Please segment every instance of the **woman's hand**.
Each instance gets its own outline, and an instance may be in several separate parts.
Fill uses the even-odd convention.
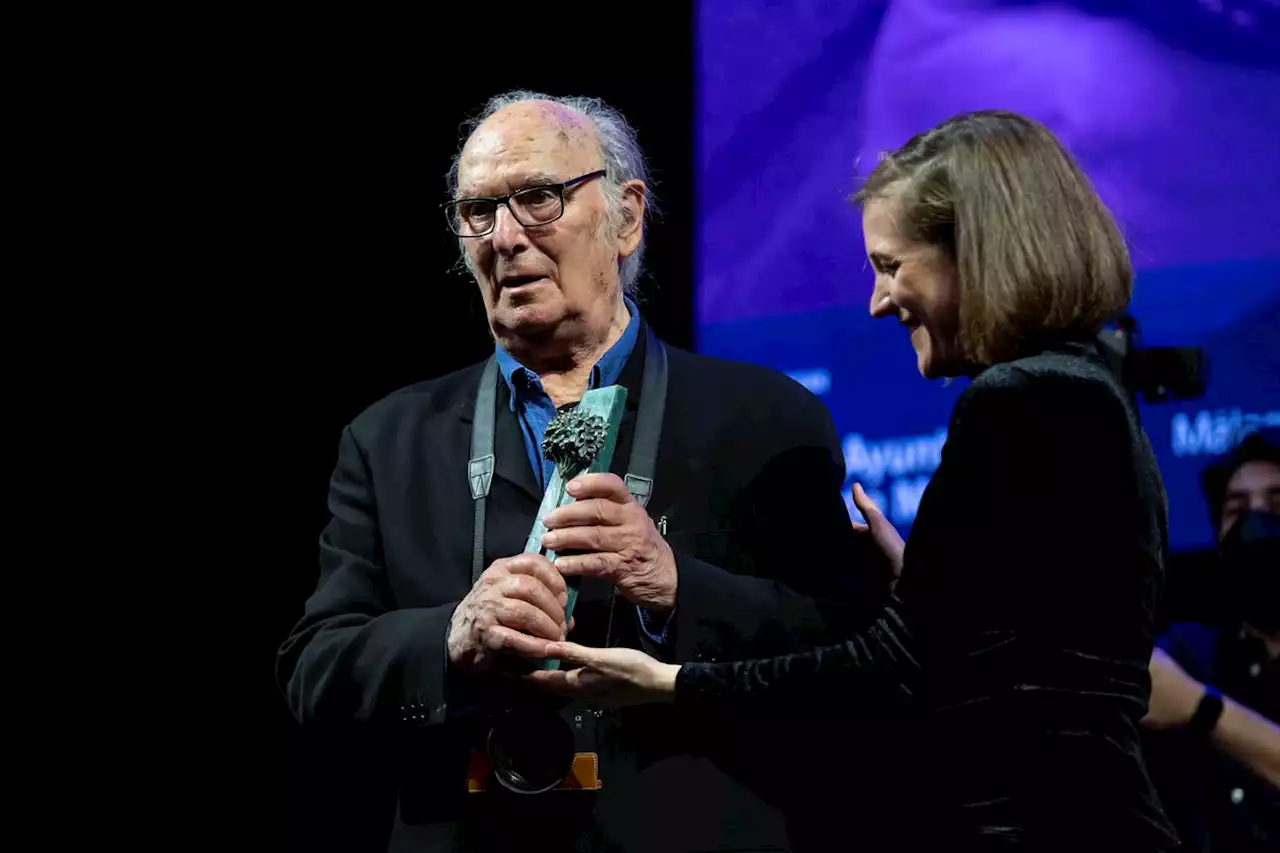
[[[523,677],[544,688],[560,694],[589,699],[593,702],[612,707],[673,701],[679,665],[662,663],[639,650],[623,648],[598,649],[565,642],[547,644],[545,657],[560,659],[562,666],[574,665],[580,669],[538,670]]]
[[[877,545],[887,557],[892,565],[895,584],[902,571],[905,543],[893,525],[885,516],[878,506],[869,498],[859,483],[855,483],[852,494],[855,505],[866,521],[866,525],[853,521],[854,528],[860,532],[869,531]]]

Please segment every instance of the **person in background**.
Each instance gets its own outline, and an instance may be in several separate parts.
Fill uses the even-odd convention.
[[[1188,850],[1246,853],[1280,850],[1280,575],[1280,431],[1272,428],[1248,434],[1229,452],[1205,468],[1201,480],[1218,543],[1219,569],[1227,597],[1227,621],[1217,625],[1200,622],[1175,622],[1160,638],[1151,662],[1152,688],[1150,711],[1144,723],[1153,730],[1147,739],[1147,751],[1160,795]]]
[[[304,728],[358,737],[368,760],[343,775],[363,789],[349,796],[334,788],[313,811],[326,820],[309,849],[370,850],[352,826],[357,794],[390,835],[381,846],[396,851],[665,851],[791,849],[787,816],[775,801],[737,782],[705,754],[718,742],[748,761],[764,740],[724,719],[695,732],[667,709],[612,714],[591,705],[571,706],[511,677],[541,662],[545,642],[569,635],[588,643],[646,649],[666,661],[713,660],[830,642],[860,608],[877,607],[888,596],[889,567],[872,546],[855,535],[840,492],[845,466],[835,428],[823,403],[796,381],[766,368],[703,357],[662,343],[648,326],[636,298],[652,197],[649,169],[633,129],[620,113],[597,99],[516,92],[494,97],[471,125],[452,169],[442,215],[482,298],[496,349],[487,362],[403,389],[370,406],[342,431],[329,497],[331,517],[319,540],[319,583],[278,654],[277,674],[289,706]],[[523,551],[555,466],[541,447],[550,420],[590,390],[614,384],[628,391],[607,491],[543,519],[559,538],[557,561]],[[537,787],[527,773],[497,777],[494,733],[503,731],[501,755],[537,756],[547,733],[567,733],[574,772],[551,761],[553,790],[516,793]],[[422,317],[423,334],[434,334],[458,318]],[[569,582],[579,584],[573,624],[564,617]],[[641,430],[657,425],[647,454],[637,452]],[[474,450],[485,426],[493,431],[487,455]],[[494,395],[487,415],[476,402],[482,391]],[[665,363],[665,389],[652,376]]]
[[[526,676],[550,688],[621,704],[665,702],[714,716],[750,707],[768,718],[822,705],[845,711],[853,729],[870,706],[907,721],[896,772],[882,772],[877,803],[897,829],[895,841],[868,850],[1168,851],[1178,844],[1147,775],[1138,741],[1139,722],[1147,711],[1154,618],[1169,543],[1163,481],[1128,394],[1103,357],[1097,337],[1104,323],[1124,312],[1132,292],[1132,272],[1127,248],[1108,211],[1062,145],[1044,126],[1014,113],[985,110],[949,119],[884,157],[858,192],[866,249],[876,275],[870,312],[903,324],[923,377],[971,377],[951,416],[946,444],[906,544],[858,486],[854,496],[873,538],[901,570],[892,598],[875,619],[840,644],[778,657],[720,662],[662,662],[635,650],[587,648],[578,643],[550,642],[544,652],[579,667]],[[588,474],[578,493],[591,498],[606,487]],[[834,796],[826,805],[836,821],[849,804]],[[850,828],[840,849],[859,850],[859,833]]]

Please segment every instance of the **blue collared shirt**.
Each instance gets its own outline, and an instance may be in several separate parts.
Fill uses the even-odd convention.
[[[542,438],[549,423],[556,413],[556,408],[536,373],[523,366],[504,349],[496,346],[495,353],[501,374],[510,394],[511,411],[517,415],[527,454],[539,487],[545,490],[555,470],[554,462],[546,458],[542,451]],[[600,359],[592,369],[589,382],[590,389],[616,384],[628,359],[634,351],[639,332],[639,314],[637,306],[629,297],[623,297],[631,319],[621,337]],[[652,625],[646,611],[638,608],[642,628],[656,644],[665,642],[666,628]]]

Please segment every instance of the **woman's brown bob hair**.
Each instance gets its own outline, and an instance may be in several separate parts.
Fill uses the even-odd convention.
[[[909,140],[904,146],[885,155],[852,199],[859,207],[875,199],[898,204],[898,226],[907,237],[947,249],[955,263],[960,294],[960,346],[967,360],[977,367],[1011,360],[1057,342],[1093,337],[1105,322],[1124,313],[1132,294],[1133,274],[1129,253],[1117,225],[1088,180],[1059,141],[1040,123],[1006,111],[981,111],[959,115]]]

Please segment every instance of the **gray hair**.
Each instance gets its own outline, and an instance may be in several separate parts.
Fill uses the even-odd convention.
[[[640,241],[635,252],[619,262],[619,277],[623,293],[634,294],[637,289],[645,251],[648,219],[659,214],[653,191],[654,181],[647,161],[639,144],[636,132],[622,114],[599,98],[580,96],[559,97],[526,90],[515,90],[491,97],[477,115],[464,122],[460,130],[461,141],[458,153],[454,157],[447,176],[448,192],[456,195],[461,147],[481,123],[502,109],[518,103],[530,101],[548,101],[578,113],[587,119],[595,130],[606,173],[602,179],[607,205],[607,222],[615,231],[623,225],[626,212],[624,184],[633,180],[642,181],[646,185],[644,218],[641,224]],[[462,251],[464,263],[470,269],[470,257]]]

